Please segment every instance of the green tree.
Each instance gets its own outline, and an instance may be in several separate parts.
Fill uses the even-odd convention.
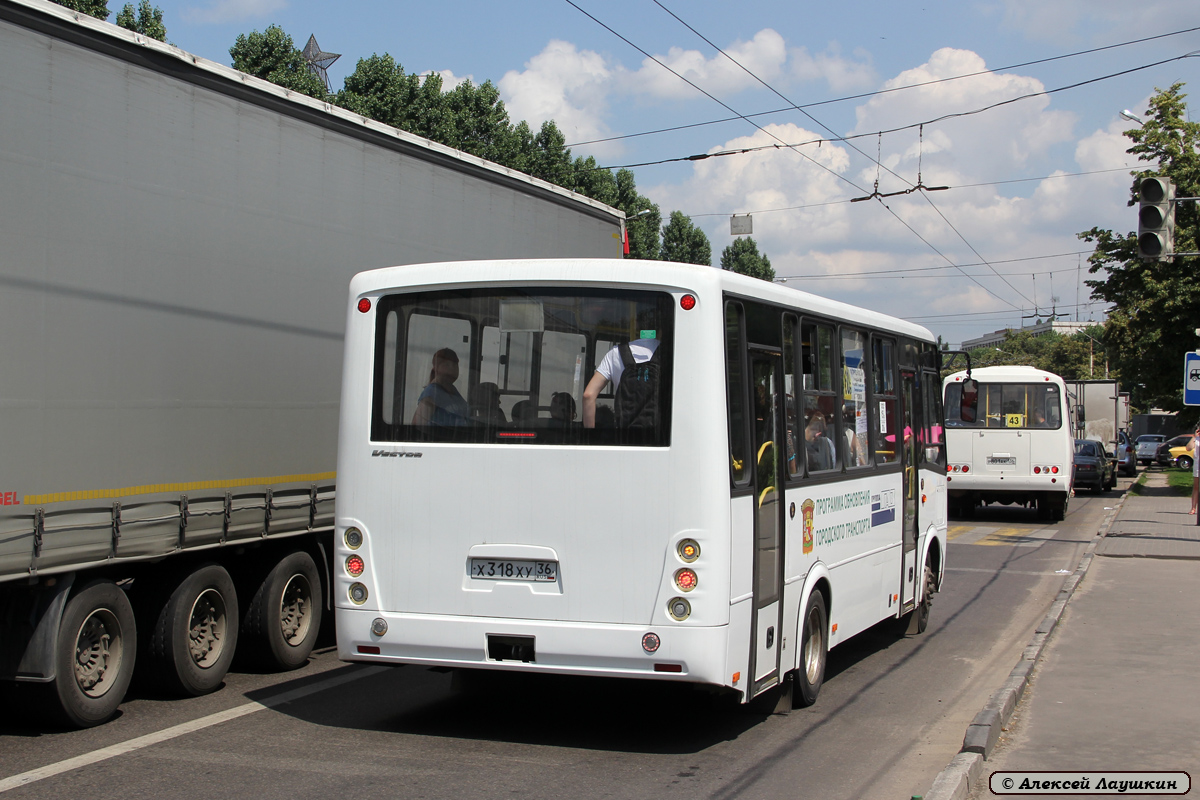
[[[110,12],[107,6],[107,0],[53,0],[63,6],[84,14],[103,20],[107,20]]]
[[[532,162],[536,144],[526,125],[517,132],[512,126],[505,106],[495,85],[489,80],[477,86],[468,80],[460,83],[442,96],[442,102],[448,116],[449,127],[443,143],[467,153],[531,174],[536,167]]]
[[[431,75],[423,79],[419,74],[409,74],[387,53],[359,60],[353,73],[345,79],[344,88],[337,93],[334,102],[340,106],[363,116],[442,143],[449,143],[454,137],[452,120],[441,90],[443,85],[440,76]]]
[[[116,18],[116,25],[162,42],[166,41],[167,31],[163,21],[163,10],[156,6],[151,6],[149,0],[140,0],[136,13],[133,4],[127,3],[118,14]]]
[[[320,99],[327,99],[326,88],[322,80],[311,72],[301,50],[296,47],[291,37],[278,26],[272,24],[265,31],[239,35],[229,52],[232,58],[232,66],[239,71],[258,77],[290,90]]]
[[[688,216],[679,211],[672,211],[668,223],[663,229],[660,256],[661,260],[710,266],[712,258],[711,244],[703,230],[693,224]]]
[[[1051,332],[1035,335],[1027,331],[1008,331],[1004,341],[997,347],[978,348],[971,351],[972,366],[1021,365],[1030,366],[1057,374],[1068,380],[1104,379],[1106,375],[1106,353],[1102,339],[1104,327],[1096,325],[1070,336]],[[949,373],[963,368],[966,364],[958,363]]]
[[[748,236],[743,238],[737,238],[721,253],[720,268],[768,281],[773,281],[776,275],[766,255],[759,253],[755,240]]]
[[[627,257],[633,259],[656,259],[660,253],[659,232],[662,225],[661,213],[657,205],[638,193],[633,173],[627,169],[619,169],[615,175],[616,195],[616,202],[610,204],[625,212],[627,219],[627,227],[630,251]],[[650,212],[642,215],[643,210]]]
[[[1106,229],[1094,228],[1078,235],[1083,240],[1094,244],[1090,272],[1102,278],[1088,281],[1094,298],[1113,304],[1102,335],[1114,370],[1124,385],[1140,385],[1136,400],[1140,406],[1155,405],[1171,410],[1182,410],[1182,364],[1184,351],[1195,349],[1199,343],[1194,331],[1200,324],[1200,271],[1195,257],[1177,256],[1167,261],[1142,261],[1137,257],[1136,231],[1122,235]],[[1124,132],[1133,144],[1127,151],[1153,167],[1135,172],[1128,205],[1135,206],[1137,184],[1148,175],[1165,175],[1174,181],[1177,197],[1200,196],[1200,123],[1189,121],[1181,82],[1166,89],[1158,91],[1150,100],[1145,124]],[[1198,207],[1191,201],[1175,204],[1175,252],[1196,252]]]

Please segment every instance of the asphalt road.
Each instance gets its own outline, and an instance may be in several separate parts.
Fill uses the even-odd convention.
[[[90,731],[53,732],[0,713],[0,796],[5,800],[85,796],[91,799],[252,797],[261,800],[340,796],[371,798],[791,798],[906,798],[923,793],[958,750],[968,723],[1002,682],[1119,493],[1074,498],[1066,521],[1048,526],[1025,509],[991,508],[951,525],[947,578],[926,633],[899,638],[883,625],[849,641],[830,654],[826,681],[816,706],[782,715],[727,706],[693,690],[654,683],[517,675],[455,687],[452,674],[413,667],[393,669],[342,664],[326,649],[298,671],[280,676],[232,672],[223,690],[202,698],[174,700],[134,692],[115,721]]]

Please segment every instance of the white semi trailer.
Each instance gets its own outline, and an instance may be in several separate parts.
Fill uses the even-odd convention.
[[[332,527],[346,285],[354,272],[401,263],[524,257],[614,257],[620,253],[623,212],[554,186],[335,108],[43,0],[0,0],[0,687],[78,727],[99,724],[114,714],[135,672],[185,695],[219,688],[235,654],[286,669],[304,663],[315,641],[328,595],[327,541]]]

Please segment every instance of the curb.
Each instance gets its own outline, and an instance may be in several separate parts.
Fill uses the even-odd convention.
[[[995,692],[968,726],[960,751],[935,779],[923,800],[964,800],[983,775],[984,763],[992,752],[1004,727],[1009,723],[1034,671],[1049,638],[1057,626],[1073,593],[1088,572],[1099,544],[1111,529],[1129,494],[1128,489],[1102,520],[1097,533],[1086,549],[1073,573],[1068,576],[1048,612],[1031,637],[1017,666],[1012,670],[1003,686]]]

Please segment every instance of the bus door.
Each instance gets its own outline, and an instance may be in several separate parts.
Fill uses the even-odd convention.
[[[783,418],[785,393],[782,381],[782,361],[780,352],[750,350],[753,452],[756,460],[754,477],[755,513],[754,591],[751,652],[752,696],[779,680],[781,620],[781,590],[783,559],[783,460],[786,447]]]
[[[901,368],[901,429],[903,436],[901,455],[903,466],[903,527],[902,568],[900,600],[902,614],[914,609],[916,600],[915,590],[921,571],[917,568],[919,526],[918,513],[920,490],[920,479],[917,471],[920,423],[919,418],[921,413],[917,393],[915,372]]]

